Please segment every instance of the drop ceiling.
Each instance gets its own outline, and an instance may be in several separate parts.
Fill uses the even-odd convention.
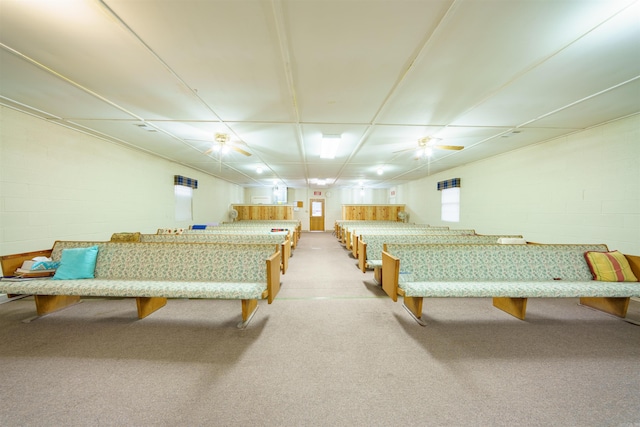
[[[341,0],[143,1],[121,0],[0,0],[0,104],[59,124],[171,160],[245,187],[281,185],[298,188],[315,187],[318,179],[331,188],[387,188],[499,154],[570,134],[640,112],[640,2],[625,0],[422,0]],[[463,150],[434,150],[429,158],[415,156],[419,138],[436,137],[439,144],[462,146]],[[342,135],[336,159],[320,159],[322,134]],[[216,133],[228,134],[229,144],[251,154],[212,151]]]

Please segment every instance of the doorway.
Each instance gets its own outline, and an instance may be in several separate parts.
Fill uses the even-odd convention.
[[[310,231],[324,231],[325,215],[324,199],[310,199]]]

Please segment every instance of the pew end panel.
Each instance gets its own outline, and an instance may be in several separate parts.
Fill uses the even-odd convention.
[[[279,292],[280,288],[280,259],[282,254],[278,251],[279,252],[274,253],[270,258],[266,260],[267,270],[267,293],[266,297],[269,304],[273,302]]]
[[[383,250],[382,257],[383,264],[382,271],[382,288],[389,297],[395,302],[397,301],[398,293],[398,286],[400,266],[400,259],[384,251]]]
[[[287,238],[282,246],[281,262],[282,270],[282,274],[286,274],[286,272],[288,268],[289,263],[289,259],[291,256],[292,248],[292,244],[290,238]]]
[[[351,248],[352,254],[355,259],[358,259],[359,247],[359,241],[360,243],[359,235],[355,234],[353,237],[352,247]]]
[[[360,269],[363,273],[366,273],[366,248],[367,244],[361,240],[359,240],[358,245],[359,246],[357,258],[358,260],[358,265]]]

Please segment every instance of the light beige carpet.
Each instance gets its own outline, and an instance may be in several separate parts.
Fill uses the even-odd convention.
[[[0,426],[398,426],[640,426],[640,327],[580,306],[575,299],[530,299],[526,321],[520,321],[492,307],[490,299],[433,299],[425,302],[424,314],[428,327],[418,326],[400,305],[387,298],[373,281],[372,272],[360,273],[355,261],[330,233],[305,233],[292,258],[279,297],[269,306],[264,300],[251,324],[244,331],[235,328],[240,316],[240,301],[173,300],[146,319],[137,320],[134,300],[85,299],[81,304],[26,324],[21,321],[35,315],[32,298],[0,304]],[[633,301],[630,313],[638,313],[638,301]]]

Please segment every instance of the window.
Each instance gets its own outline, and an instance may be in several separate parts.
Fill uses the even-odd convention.
[[[275,186],[274,189],[274,203],[279,204],[287,203],[287,187],[285,186]]]
[[[312,217],[322,217],[323,215],[323,203],[319,201],[312,201]]]
[[[174,185],[175,203],[175,217],[176,221],[192,221],[192,204],[193,188],[181,185]]]
[[[441,220],[448,222],[459,222],[460,212],[460,187],[455,187],[441,190]]]

